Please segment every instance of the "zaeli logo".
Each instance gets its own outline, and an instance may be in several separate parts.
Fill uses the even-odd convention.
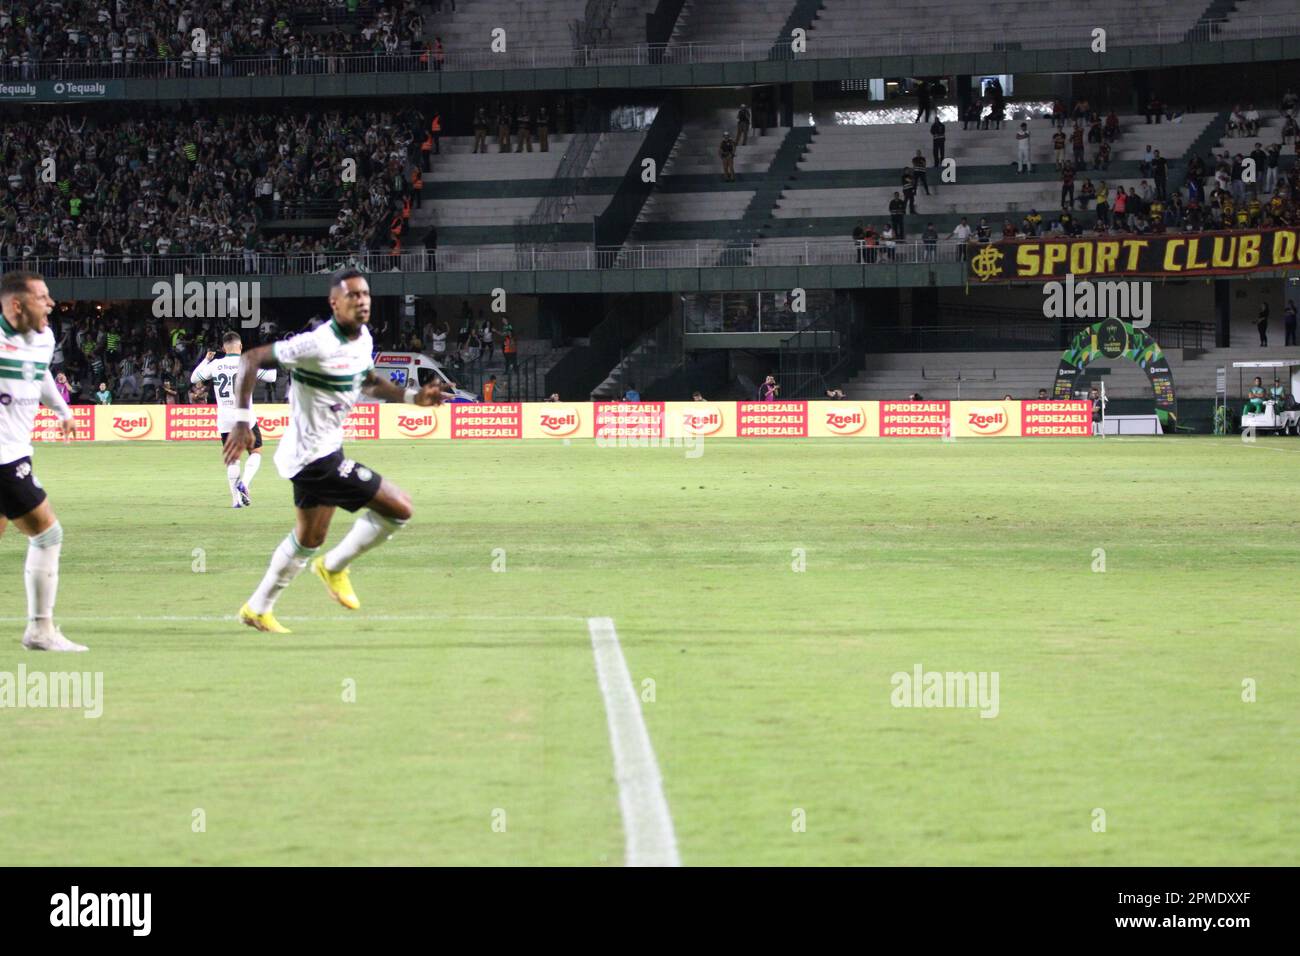
[[[415,438],[427,437],[435,432],[437,425],[436,415],[430,411],[423,414],[411,415],[399,414],[397,418],[397,428],[404,437]]]
[[[151,413],[147,411],[135,416],[112,416],[112,431],[118,437],[131,440],[144,438],[151,432],[153,423]]]
[[[289,423],[289,416],[286,414],[274,416],[258,416],[258,422],[264,440],[281,438]]]
[[[706,436],[714,434],[722,428],[723,422],[722,414],[718,407],[707,407],[698,411],[683,411],[681,416],[683,429],[687,435]]]
[[[551,412],[544,412],[539,415],[538,422],[540,428],[549,436],[562,437],[573,433],[579,428],[579,417],[575,408],[561,408]]]
[[[850,408],[842,407],[834,407],[826,411],[826,426],[829,431],[841,435],[849,435],[858,433],[866,427],[866,415],[861,406],[854,406]]]
[[[977,434],[995,434],[1005,429],[1008,424],[1008,415],[1004,409],[995,407],[982,407],[968,410],[968,428]]]

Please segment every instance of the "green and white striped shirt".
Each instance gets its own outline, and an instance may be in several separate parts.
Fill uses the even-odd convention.
[[[273,344],[273,354],[278,363],[291,371],[290,401],[290,422],[273,458],[281,477],[292,478],[308,464],[341,449],[343,442],[343,425],[361,393],[361,386],[373,364],[371,335],[364,325],[355,340],[347,337],[332,318],[328,323]]]

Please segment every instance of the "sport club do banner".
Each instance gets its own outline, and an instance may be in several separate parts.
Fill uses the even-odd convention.
[[[345,440],[401,439],[406,440],[595,439],[598,444],[639,445],[709,438],[911,438],[1060,437],[1091,435],[1091,405],[1088,401],[1053,400],[1049,401],[855,401],[537,403],[449,404],[431,408],[397,404],[359,404],[345,423]],[[74,406],[80,441],[218,441],[215,406],[193,405]],[[289,423],[289,405],[255,405],[262,438],[268,443],[282,438]],[[59,441],[63,436],[53,413],[41,408],[32,435],[36,441]]]
[[[1248,273],[1263,270],[1300,268],[1300,229],[1271,229],[1242,231],[1096,238],[1002,240],[971,249],[967,258],[968,281],[983,284],[1004,282],[1061,280],[1068,274],[1098,278],[1136,276],[1179,278]]]

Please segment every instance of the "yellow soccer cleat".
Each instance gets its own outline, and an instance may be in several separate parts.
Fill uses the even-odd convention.
[[[311,568],[314,574],[321,579],[331,596],[339,603],[346,608],[354,610],[360,608],[360,602],[351,585],[347,568],[334,572],[325,569],[323,557],[316,557],[311,564]]]
[[[240,609],[239,618],[241,622],[260,631],[283,634],[292,633],[291,630],[281,625],[270,611],[261,614],[255,613],[247,603]]]

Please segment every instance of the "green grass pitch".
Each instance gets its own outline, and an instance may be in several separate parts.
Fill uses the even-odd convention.
[[[0,864],[622,864],[624,840],[606,720],[585,619],[613,617],[641,704],[685,865],[734,864],[1291,864],[1300,850],[1296,609],[1298,443],[1169,437],[1161,440],[710,441],[694,459],[681,448],[601,448],[592,443],[354,443],[347,450],[412,493],[417,513],[409,528],[353,565],[362,610],[349,614],[303,573],[276,607],[291,636],[260,635],[233,620],[291,523],[291,492],[266,455],[250,511],[230,511],[217,444],[39,446],[34,462],[66,530],[57,619],[89,655],[37,655],[21,649],[24,539],[11,527],[0,541],[6,589],[0,668],[103,671],[103,716],[92,720],[73,710],[0,708]],[[998,673],[999,715],[984,720],[975,709],[892,707],[891,674],[924,670]],[[336,542],[354,519],[339,511],[328,543]]]

